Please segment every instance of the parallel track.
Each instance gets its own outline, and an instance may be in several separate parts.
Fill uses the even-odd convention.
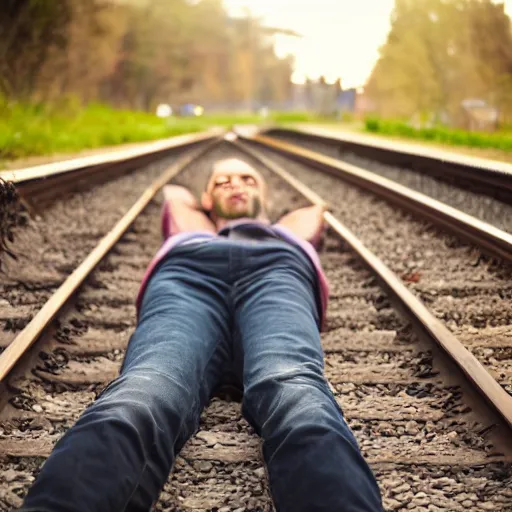
[[[490,253],[512,263],[512,235],[474,217],[434,199],[386,178],[377,175],[364,169],[298,146],[263,136],[255,136],[247,139],[252,142],[315,167],[324,172],[332,174],[348,182],[372,192],[411,212],[429,220],[479,246]]]
[[[477,402],[475,412],[470,412],[471,392],[463,393],[457,375],[447,375],[444,357],[425,340],[420,341],[402,318],[390,306],[386,296],[349,247],[331,229],[321,256],[333,289],[327,332],[323,337],[327,375],[365,453],[378,475],[388,510],[429,510],[470,510],[512,510],[512,495],[508,490],[512,477],[511,460],[505,446],[494,445],[488,435],[491,430],[508,431],[507,423],[499,420],[485,405]],[[135,325],[133,301],[144,268],[159,245],[159,199],[156,195],[127,232],[86,279],[85,283],[63,311],[56,313],[57,322],[37,341],[36,350],[20,359],[24,364],[10,372],[6,380],[8,405],[3,409],[0,439],[0,488],[0,511],[17,507],[42,458],[48,454],[54,442],[118,370],[124,348]],[[255,436],[240,415],[239,404],[215,399],[203,416],[200,430],[179,458],[170,483],[165,488],[156,510],[212,510],[225,511],[272,510]],[[200,191],[214,159],[228,155],[248,157],[239,148],[225,142],[188,166],[174,180]],[[250,159],[265,175],[278,206],[273,207],[274,218],[287,209],[305,205],[309,202],[259,162]],[[327,220],[335,227],[340,224],[328,213]],[[310,201],[319,199],[303,188]],[[8,359],[0,355],[0,366]]]
[[[131,149],[122,149],[110,152],[27,168],[15,170],[0,170],[0,180],[15,184],[18,192],[27,207],[32,210],[47,204],[63,194],[84,189],[113,179],[187,148],[192,147],[205,141],[214,139],[220,135],[221,131],[217,130],[202,133],[179,136],[168,139],[143,144]]]
[[[340,155],[349,153],[377,161],[382,163],[406,168],[457,184],[462,184],[477,190],[480,194],[485,193],[495,197],[501,197],[509,201],[512,197],[512,164],[508,163],[462,155],[434,148],[376,138],[353,133],[339,132],[327,129],[305,127],[292,129],[276,128],[269,128],[263,131],[265,135],[294,140],[300,145],[316,142],[326,148],[336,149]]]
[[[297,177],[304,177],[315,190],[324,190],[333,210],[344,218],[348,215],[356,233],[369,241],[383,260],[388,261],[395,272],[401,272],[407,286],[435,308],[438,317],[447,320],[452,331],[459,332],[465,339],[465,343],[491,371],[502,387],[512,394],[512,350],[507,334],[512,325],[512,310],[510,306],[512,266],[512,235],[422,194],[366,170],[292,144],[264,136],[255,135],[244,137],[247,142],[260,148],[270,149],[282,166],[292,165],[298,172]],[[393,243],[387,244],[381,234],[385,225],[392,227],[395,222]],[[467,246],[459,240],[443,235],[444,229],[469,242]],[[459,247],[458,254],[454,259],[444,245]],[[501,258],[497,260],[488,260],[479,250]],[[433,233],[425,220],[441,229]],[[388,217],[383,224],[376,216],[380,214]],[[488,345],[489,349],[477,349],[481,344]],[[311,166],[322,173],[310,173]],[[373,216],[373,223],[365,220],[368,215]],[[448,267],[444,270],[440,270],[444,262]],[[357,204],[358,208],[351,208],[352,204]],[[497,323],[493,316],[501,318]],[[473,340],[479,340],[475,348]],[[489,326],[500,327],[493,330]]]

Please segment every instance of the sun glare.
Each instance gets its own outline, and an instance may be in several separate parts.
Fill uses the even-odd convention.
[[[276,51],[280,57],[287,55],[293,55],[295,59],[295,68],[292,78],[293,83],[303,83],[307,77],[316,78],[323,75],[331,82],[341,77],[343,87],[356,87],[364,85],[379,55],[378,50],[384,42],[390,27],[389,21],[395,0],[320,0],[303,0],[299,2],[295,0],[224,0],[225,4],[233,15],[241,15],[249,11],[255,16],[261,17],[268,26],[292,29],[300,33],[302,37],[277,36]],[[512,14],[512,0],[505,0],[507,13]]]

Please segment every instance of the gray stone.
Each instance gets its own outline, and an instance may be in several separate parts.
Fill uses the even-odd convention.
[[[265,477],[265,468],[263,467],[261,467],[254,470],[254,474],[260,478],[260,479]]]

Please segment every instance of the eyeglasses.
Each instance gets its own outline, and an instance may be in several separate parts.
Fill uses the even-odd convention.
[[[256,187],[258,184],[255,178],[251,175],[234,175],[232,176],[219,176],[215,181],[213,185],[213,189],[228,189],[233,187],[234,180],[238,179],[242,185],[249,187]]]

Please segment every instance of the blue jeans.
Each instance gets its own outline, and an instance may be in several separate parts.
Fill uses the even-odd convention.
[[[374,476],[362,456],[323,375],[323,355],[319,336],[315,270],[301,250],[278,240],[256,243],[218,239],[207,243],[183,245],[174,249],[160,265],[151,279],[144,297],[138,325],[130,340],[120,376],[112,382],[57,444],[28,494],[22,510],[45,512],[101,512],[148,511],[156,501],[181,448],[198,427],[200,414],[229,368],[233,367],[243,381],[243,414],[264,440],[263,451],[275,504],[278,512],[374,512],[382,510],[380,495]]]

